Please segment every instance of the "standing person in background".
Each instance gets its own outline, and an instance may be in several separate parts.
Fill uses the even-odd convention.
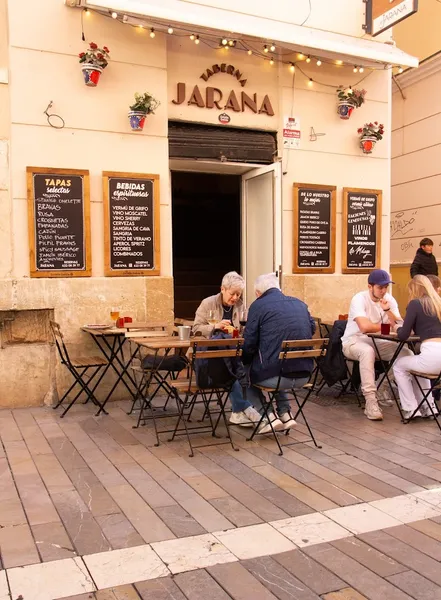
[[[438,276],[438,267],[435,256],[433,254],[433,241],[429,238],[423,238],[420,242],[420,246],[416,253],[414,260],[410,268],[410,274],[412,278],[416,275],[429,275],[429,274]]]

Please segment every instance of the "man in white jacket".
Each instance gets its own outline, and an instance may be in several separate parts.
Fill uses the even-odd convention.
[[[346,329],[342,339],[343,353],[349,359],[359,361],[361,384],[361,388],[366,401],[365,414],[369,420],[383,420],[383,415],[378,403],[377,388],[375,378],[375,360],[379,360],[372,339],[367,336],[368,333],[380,332],[382,323],[388,323],[393,327],[402,322],[397,302],[388,291],[389,285],[393,283],[385,270],[375,269],[368,276],[368,290],[356,294],[351,301]],[[387,361],[391,359],[397,348],[396,342],[385,340],[377,340],[376,344],[382,359]],[[399,356],[413,355],[409,348],[403,348]],[[381,386],[389,386],[386,379]]]

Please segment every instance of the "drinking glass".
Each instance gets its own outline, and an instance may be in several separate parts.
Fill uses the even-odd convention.
[[[213,326],[215,325],[217,320],[216,317],[216,311],[210,309],[207,320],[209,324]]]
[[[117,307],[111,307],[110,312],[110,317],[115,323],[114,325],[116,329],[116,324],[118,319],[120,315],[120,309]]]
[[[247,321],[248,311],[245,309],[244,309],[240,312],[239,319],[240,325],[243,327],[245,327]]]

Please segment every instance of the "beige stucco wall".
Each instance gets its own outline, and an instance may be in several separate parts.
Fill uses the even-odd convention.
[[[0,194],[3,194],[0,247],[0,310],[50,309],[62,326],[71,350],[92,353],[92,343],[79,327],[86,323],[109,320],[109,306],[116,305],[136,319],[172,320],[172,282],[171,213],[167,129],[168,118],[218,124],[218,112],[172,103],[177,83],[208,85],[199,78],[202,71],[213,63],[226,62],[225,51],[192,44],[186,39],[157,35],[153,41],[148,33],[94,13],[84,19],[86,40],[109,46],[112,59],[97,88],[84,87],[77,54],[87,46],[80,38],[80,12],[51,0],[8,2],[10,85],[0,84],[0,95],[5,92],[11,103],[11,118],[0,117],[0,139],[10,137],[9,165],[3,158],[4,177],[0,179]],[[352,67],[302,65],[306,78],[298,69],[294,78],[286,65],[272,65],[246,53],[230,52],[228,60],[248,76],[245,89],[229,75],[212,82],[227,93],[232,89],[270,96],[275,116],[233,112],[231,125],[281,131],[284,116],[293,115],[301,120],[301,150],[285,150],[279,137],[279,153],[283,169],[283,289],[306,300],[314,314],[328,320],[347,310],[352,294],[365,286],[366,276],[341,275],[341,199],[343,186],[383,189],[383,223],[382,266],[389,265],[389,218],[390,80],[388,71],[366,72],[362,86],[368,90],[367,103],[346,122],[337,117],[335,86],[356,84],[362,77],[352,73]],[[91,177],[92,278],[58,279],[30,279],[25,168],[29,166],[89,169]],[[103,207],[101,173],[106,170],[153,173],[161,175],[161,278],[104,278]],[[295,182],[337,185],[338,202],[336,275],[292,276],[292,187]],[[55,357],[47,345],[19,345],[0,350],[1,406],[41,404],[50,387]],[[343,0],[331,12],[314,7],[308,25],[354,35],[359,35],[362,6],[348,8]],[[151,91],[162,103],[155,116],[150,116],[144,133],[131,133],[126,113],[134,91]],[[387,134],[371,156],[363,155],[358,145],[357,127],[372,119],[385,123]],[[293,16],[291,2],[280,0],[277,4],[277,18],[294,22],[301,20],[298,6]],[[63,130],[52,129],[43,112],[52,99],[54,109],[67,123]],[[274,5],[246,1],[240,10],[268,16]],[[67,383],[59,367],[56,378],[61,393]],[[318,133],[326,133],[314,142],[308,140],[311,126]],[[237,2],[228,2],[222,6],[236,11]],[[310,88],[307,83],[310,76],[319,81]]]
[[[399,48],[408,53],[422,60],[434,54],[440,50],[441,14],[441,4],[436,0],[419,0],[418,12],[410,18],[403,21],[393,28],[393,36]]]

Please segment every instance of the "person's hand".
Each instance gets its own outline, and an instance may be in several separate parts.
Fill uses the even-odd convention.
[[[380,305],[383,310],[386,311],[390,310],[390,305],[388,301],[384,298],[383,297],[380,301]]]
[[[214,328],[220,330],[222,330],[226,328],[231,325],[231,321],[229,320],[224,319],[219,322],[215,324]]]

